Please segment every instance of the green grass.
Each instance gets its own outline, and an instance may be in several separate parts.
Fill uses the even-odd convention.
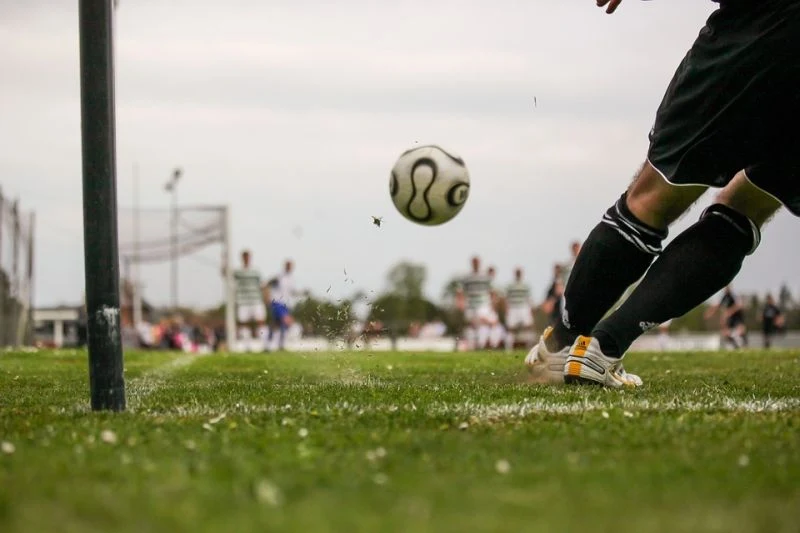
[[[127,354],[125,367],[130,409],[123,414],[91,413],[88,408],[87,364],[85,352],[0,353],[0,441],[13,445],[13,453],[0,452],[0,532],[129,532],[293,531],[312,532],[617,531],[645,532],[797,532],[800,528],[800,352],[630,355],[626,366],[647,380],[642,390],[620,392],[593,388],[528,385],[519,354],[304,354],[195,357],[169,354]]]

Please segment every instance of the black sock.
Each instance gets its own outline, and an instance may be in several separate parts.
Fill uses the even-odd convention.
[[[611,315],[599,323],[591,334],[599,341],[604,354],[620,357],[642,333],[670,319],[681,316],[706,300],[733,280],[740,269],[745,256],[754,251],[760,240],[760,231],[747,217],[722,204],[715,204],[708,208],[702,215],[699,221],[685,231],[669,244],[628,299]]]
[[[661,250],[661,242],[667,235],[667,231],[651,228],[637,219],[629,210],[626,203],[626,193],[604,214],[602,221],[592,231],[583,245],[567,282],[564,298],[564,312],[554,328],[555,342],[561,346],[572,344],[578,335],[588,335],[603,316],[619,299],[628,287],[640,278]]]

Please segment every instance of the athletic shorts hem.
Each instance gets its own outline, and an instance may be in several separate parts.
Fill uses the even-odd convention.
[[[748,183],[780,204],[795,216],[800,217],[800,207],[793,207],[782,200],[777,196],[753,181],[748,173],[748,169],[742,169],[741,171]],[[648,158],[645,160],[661,177],[667,183],[672,186],[679,187],[687,187],[694,186],[710,188],[724,188],[725,186],[721,187],[717,187],[704,183],[677,183]]]

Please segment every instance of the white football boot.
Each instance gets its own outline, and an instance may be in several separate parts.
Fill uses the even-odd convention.
[[[564,384],[564,367],[570,350],[570,346],[566,346],[562,349],[556,352],[550,352],[546,345],[545,340],[551,336],[553,332],[553,327],[547,327],[539,339],[537,344],[530,350],[525,359],[525,363],[529,370],[534,382],[541,383]]]
[[[570,350],[563,369],[564,382],[572,384],[597,384],[612,388],[632,388],[642,386],[643,382],[638,376],[626,373],[622,367],[622,358],[612,358],[603,354],[597,339],[591,337],[579,336]]]

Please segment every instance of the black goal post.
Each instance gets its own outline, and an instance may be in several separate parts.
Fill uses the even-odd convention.
[[[120,325],[120,311],[116,183],[113,42],[113,0],[79,0],[80,83],[82,154],[85,285],[88,340],[89,377],[92,410],[124,411],[126,405]]]

